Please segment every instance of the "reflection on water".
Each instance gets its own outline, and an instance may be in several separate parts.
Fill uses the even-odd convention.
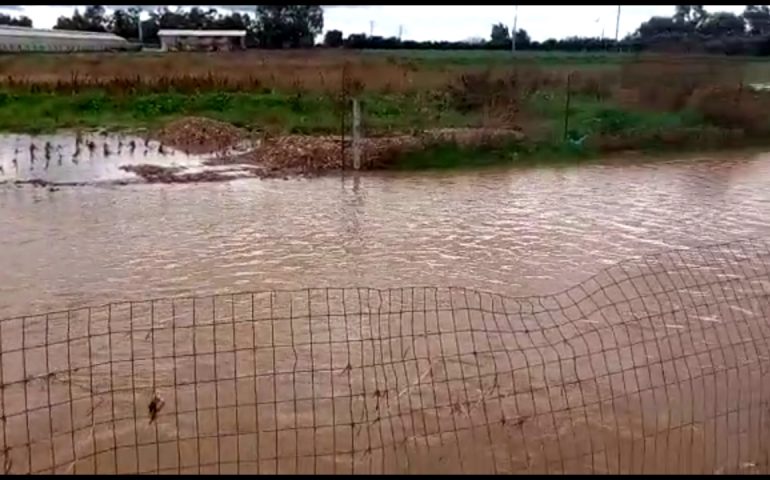
[[[282,181],[239,180],[222,183],[171,185],[88,186],[51,191],[11,185],[0,186],[0,317],[119,300],[183,294],[308,287],[439,285],[465,286],[515,295],[551,292],[567,287],[611,263],[641,253],[770,234],[770,155],[746,155],[651,163],[643,165],[608,165],[566,168],[423,174],[385,174]]]

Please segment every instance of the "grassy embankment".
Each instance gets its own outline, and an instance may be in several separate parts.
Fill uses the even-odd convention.
[[[339,134],[341,121],[339,95],[342,85],[342,65],[347,64],[346,77],[365,105],[364,125],[367,135],[410,132],[443,127],[520,127],[526,136],[521,141],[463,147],[446,143],[406,153],[395,161],[395,168],[438,168],[594,158],[607,153],[628,150],[651,152],[732,147],[766,142],[770,131],[770,110],[767,97],[744,86],[744,79],[762,80],[764,66],[755,62],[745,72],[743,61],[660,59],[642,61],[625,55],[549,55],[530,57],[511,67],[500,52],[447,52],[392,54],[367,52],[359,55],[282,53],[211,56],[190,54],[166,55],[44,57],[16,57],[0,62],[6,80],[0,82],[0,130],[36,132],[64,128],[103,128],[116,129],[153,128],[181,116],[207,116],[249,129],[279,134]],[[569,105],[567,109],[567,75],[570,71]]]

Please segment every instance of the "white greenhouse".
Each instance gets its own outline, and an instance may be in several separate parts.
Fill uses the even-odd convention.
[[[104,51],[127,50],[135,49],[135,46],[122,37],[109,33],[84,32],[80,31],[39,29],[24,27],[0,26],[0,52],[62,52],[85,51]]]

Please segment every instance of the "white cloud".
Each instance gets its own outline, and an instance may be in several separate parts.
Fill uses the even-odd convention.
[[[374,22],[373,34],[385,36],[398,36],[399,27],[403,25],[403,38],[418,40],[462,40],[472,37],[488,37],[493,23],[502,22],[509,26],[513,24],[515,10],[513,6],[400,6],[325,6],[325,30],[338,29],[346,35],[353,33],[370,33],[370,22]],[[562,38],[570,36],[598,36],[603,33],[608,37],[614,37],[617,6],[553,6],[523,5],[518,8],[518,27],[526,30],[533,39]],[[673,5],[651,6],[634,5],[621,7],[620,37],[635,30],[644,21],[655,15],[672,15]],[[74,6],[37,6],[6,6],[1,8],[12,14],[24,14],[32,18],[36,26],[44,28],[52,27],[60,15],[71,15]],[[708,11],[727,11],[740,13],[744,6],[732,5],[728,6],[707,6]],[[254,6],[217,6],[221,8],[228,7],[247,12],[253,11]]]

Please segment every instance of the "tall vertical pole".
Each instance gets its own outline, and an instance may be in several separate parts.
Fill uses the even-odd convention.
[[[141,15],[141,11],[137,14],[138,32],[138,36],[139,44],[143,46],[143,31]]]
[[[564,141],[567,141],[569,138],[569,120],[570,114],[571,92],[571,82],[572,72],[567,74],[566,85],[566,89],[565,93],[566,99],[565,99],[564,122]]]
[[[359,99],[353,97],[353,130],[352,134],[353,158],[354,170],[360,170],[361,152],[360,135],[361,113]]]
[[[515,8],[515,13],[513,27],[511,36],[512,44],[512,52],[515,53],[516,51],[516,41],[518,13],[518,5],[516,5]]]
[[[370,37],[373,36],[374,21],[372,20],[370,20]]]
[[[340,131],[341,139],[340,137],[341,145],[341,166],[343,173],[345,169],[345,143],[346,117],[348,105],[347,102],[347,62],[342,66],[341,79],[341,127]]]
[[[616,22],[615,39],[616,43],[618,42],[619,38],[619,27],[621,11],[621,7],[622,6],[618,5],[617,12]]]

